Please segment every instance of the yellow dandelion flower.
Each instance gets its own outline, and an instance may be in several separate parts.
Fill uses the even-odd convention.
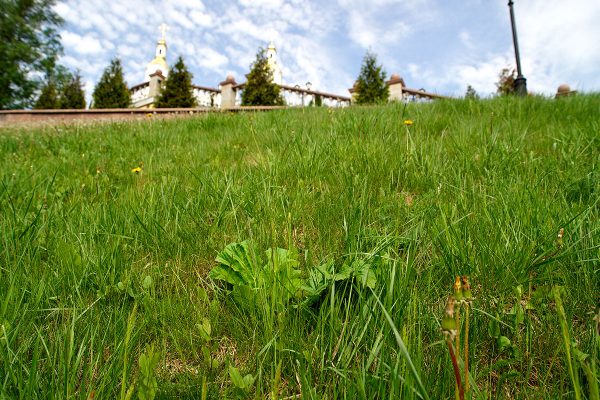
[[[403,124],[404,122],[404,125],[410,126],[408,125],[413,125],[413,121],[409,119],[405,120],[404,120]]]
[[[153,114],[152,113],[148,113],[145,115],[149,118],[152,118],[153,116]]]
[[[131,172],[137,174],[141,172],[142,170],[142,168],[140,167],[136,167],[132,169]]]

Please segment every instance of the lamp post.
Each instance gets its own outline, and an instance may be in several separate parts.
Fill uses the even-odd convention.
[[[516,29],[513,6],[513,0],[509,0],[508,4],[510,12],[511,24],[513,40],[515,52],[516,61],[517,69],[517,77],[514,82],[514,89],[516,94],[520,96],[527,96],[526,78],[522,74],[518,44],[517,34]]]

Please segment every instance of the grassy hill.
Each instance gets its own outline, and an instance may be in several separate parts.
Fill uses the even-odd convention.
[[[312,108],[241,114],[213,114],[187,119],[0,131],[0,398],[138,398],[220,398],[331,399],[454,398],[456,376],[440,326],[456,275],[468,275],[474,298],[472,307],[458,306],[462,341],[468,325],[470,398],[593,398],[599,376],[600,212],[600,96],[584,95],[559,100],[502,98],[480,102],[456,101],[346,109]],[[456,347],[463,383],[465,344]]]

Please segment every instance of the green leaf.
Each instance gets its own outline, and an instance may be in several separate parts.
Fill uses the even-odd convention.
[[[356,276],[358,281],[363,287],[367,287],[373,289],[377,286],[377,278],[375,274],[370,265],[364,262],[359,262],[355,269]]]
[[[227,266],[223,265],[218,265],[212,269],[209,273],[209,277],[214,280],[222,280],[227,282],[233,285],[242,285],[246,284],[245,280],[239,273]]]
[[[354,261],[351,265],[345,264],[343,264],[339,272],[335,273],[334,278],[335,281],[347,280],[354,276],[355,272],[355,268]]]
[[[155,369],[160,358],[160,354],[154,351],[154,346],[148,346],[143,354],[139,357],[138,362],[140,369],[140,375],[138,379],[139,386],[138,393],[138,398],[141,400],[152,400],[155,398],[158,387],[157,380],[155,376]]]
[[[278,283],[285,289],[282,300],[284,303],[291,297],[295,295],[304,282],[301,278],[301,271],[296,268],[299,264],[296,258],[297,252],[279,248],[273,248],[266,251],[267,263],[263,269],[266,275],[271,276],[269,281]]]
[[[216,261],[221,265],[212,269],[209,275],[214,279],[220,279],[225,280],[234,285],[248,285],[252,287],[258,287],[262,280],[260,265],[260,260],[257,260],[255,254],[248,240],[241,243],[232,243],[226,246],[224,250],[217,255]]]
[[[142,287],[146,290],[147,290],[152,286],[153,282],[153,281],[151,277],[152,276],[146,275],[142,283]]]
[[[491,338],[498,338],[500,335],[500,325],[498,319],[498,314],[496,314],[496,319],[491,319],[488,324],[488,333]]]
[[[202,346],[201,352],[202,351],[204,357],[204,361],[208,364],[210,364],[211,359],[210,352],[209,348],[206,346]]]
[[[198,287],[197,290],[198,295],[201,301],[205,303],[207,303],[209,302],[209,298],[207,293],[205,289],[201,287]]]
[[[303,285],[299,286],[302,291],[305,298],[303,302],[304,305],[310,305],[317,301],[333,280],[334,270],[333,271],[334,265],[332,260],[330,260],[325,263],[313,268],[309,270],[308,276]]]
[[[581,351],[577,348],[575,343],[572,343],[572,349],[574,357],[578,362],[583,363],[589,356],[590,355]]]
[[[247,389],[251,388],[255,380],[255,379],[251,374],[247,374],[243,379],[246,390]]]
[[[511,341],[505,336],[499,336],[497,339],[497,344],[500,350],[502,350],[506,348],[511,346]]]
[[[246,388],[246,384],[244,380],[239,372],[239,370],[232,365],[229,365],[229,374],[231,378],[232,382],[237,388],[244,389]]]
[[[200,335],[204,341],[210,341],[211,337],[211,326],[210,322],[207,318],[203,318],[201,324],[196,324],[197,329],[198,328]]]

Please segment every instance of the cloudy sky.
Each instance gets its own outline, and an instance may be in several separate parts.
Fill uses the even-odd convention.
[[[482,95],[493,94],[499,70],[515,64],[507,0],[161,0],[118,0],[110,2],[95,0],[59,0],[55,10],[66,20],[61,33],[64,49],[63,64],[82,73],[89,96],[104,69],[115,56],[121,58],[129,86],[142,82],[146,65],[153,57],[161,23],[169,24],[167,61],[171,63],[181,54],[192,74],[194,84],[215,87],[230,73],[241,83],[259,47],[264,47],[272,40],[276,45],[284,83],[303,85],[310,80],[314,89],[344,95],[357,77],[364,54],[369,49],[376,54],[388,75],[399,73],[409,87],[460,97],[471,84]],[[567,83],[579,91],[600,91],[600,0],[514,0],[523,70],[530,91],[552,95],[560,83]]]

